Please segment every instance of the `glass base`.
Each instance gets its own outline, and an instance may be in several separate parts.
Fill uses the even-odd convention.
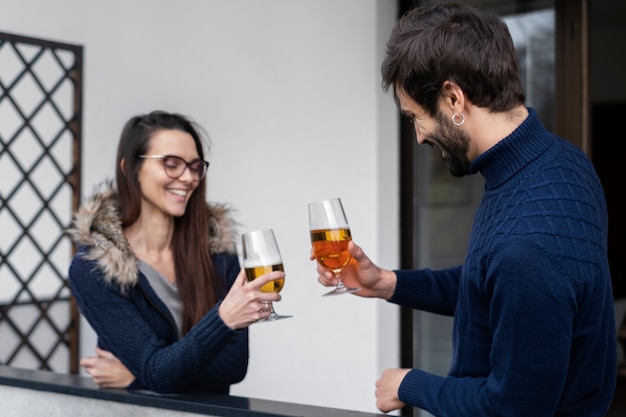
[[[275,314],[272,314],[266,318],[258,321],[259,322],[268,322],[275,321],[279,320],[294,317],[291,315],[282,315],[274,313]]]
[[[360,288],[339,287],[336,287],[336,288],[329,292],[322,295],[323,296],[328,296],[341,295],[346,294],[353,293],[360,290]]]

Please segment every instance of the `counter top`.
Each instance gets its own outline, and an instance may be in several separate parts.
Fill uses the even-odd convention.
[[[0,365],[0,384],[19,388],[42,391],[121,403],[220,417],[289,417],[293,416],[306,417],[365,417],[384,416],[384,414],[370,413],[284,402],[226,395],[203,395],[199,396],[164,394],[158,394],[153,392],[117,389],[100,389],[89,377],[18,368]]]

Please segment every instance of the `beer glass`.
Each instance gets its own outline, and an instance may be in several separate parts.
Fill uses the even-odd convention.
[[[319,264],[332,270],[338,282],[334,290],[322,295],[326,296],[346,294],[358,291],[360,288],[350,288],[345,286],[341,278],[342,268],[350,261],[351,256],[347,249],[348,243],[351,239],[350,229],[340,198],[331,199],[314,202],[308,204],[310,235],[314,254]]]
[[[242,253],[243,265],[247,280],[251,281],[267,273],[274,271],[279,270],[284,272],[283,263],[274,234],[272,229],[266,229],[247,232],[242,235]],[[267,283],[261,289],[262,292],[274,292],[279,293],[282,289],[284,285],[284,277]],[[274,321],[286,318],[293,317],[286,315],[280,315],[275,312],[272,301],[265,301],[266,307],[270,312],[270,316],[260,321]]]

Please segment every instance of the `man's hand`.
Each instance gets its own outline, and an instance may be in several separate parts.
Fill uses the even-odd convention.
[[[392,296],[395,290],[397,278],[393,271],[382,269],[375,265],[359,246],[351,240],[348,244],[348,250],[352,257],[349,263],[342,269],[341,276],[344,283],[347,287],[355,287],[361,289],[353,293],[355,295],[368,298],[379,298],[387,300]],[[337,280],[331,270],[317,263],[318,282],[324,286],[336,286]],[[313,250],[311,250],[310,259],[315,261],[315,256]]]
[[[376,399],[376,405],[382,412],[386,413],[404,407],[406,404],[401,401],[398,396],[399,386],[410,369],[386,369],[382,374],[380,378],[376,383],[376,389],[375,393]]]

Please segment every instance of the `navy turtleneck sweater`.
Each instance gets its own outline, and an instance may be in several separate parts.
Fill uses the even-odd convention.
[[[454,316],[453,358],[449,374],[444,377],[413,369],[405,377],[399,389],[400,400],[426,410],[438,417],[488,416],[551,417],[603,417],[611,404],[616,378],[616,339],[612,292],[606,249],[608,227],[604,194],[592,164],[578,148],[547,131],[540,122],[534,110],[529,108],[529,116],[514,132],[471,163],[470,173],[481,173],[485,180],[484,195],[475,216],[465,263],[461,266],[444,270],[397,271],[397,287],[390,302],[426,311]]]

